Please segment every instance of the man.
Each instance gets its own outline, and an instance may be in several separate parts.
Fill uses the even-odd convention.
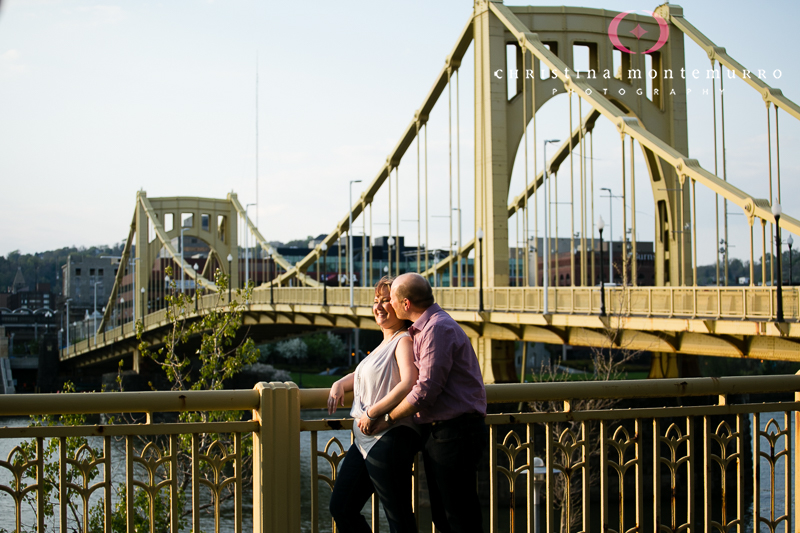
[[[418,381],[408,395],[373,430],[411,415],[422,430],[424,464],[428,482],[434,524],[442,533],[482,531],[481,511],[476,489],[476,470],[485,442],[486,394],[476,355],[468,337],[456,322],[435,303],[430,285],[424,277],[414,273],[407,273],[396,278],[390,290],[391,304],[399,318],[410,320],[414,324],[408,329],[413,341],[415,363],[419,370]]]

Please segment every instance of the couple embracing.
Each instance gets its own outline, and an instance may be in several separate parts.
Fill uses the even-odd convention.
[[[394,279],[385,277],[376,284],[373,314],[383,333],[384,341],[360,363],[355,371],[333,384],[328,402],[329,414],[342,404],[345,392],[353,390],[354,398],[351,414],[355,420],[353,431],[355,440],[340,467],[329,507],[338,529],[344,533],[372,531],[360,511],[373,492],[378,494],[392,532],[417,532],[411,503],[411,468],[415,455],[422,450],[434,524],[442,533],[482,531],[481,511],[476,489],[476,471],[484,443],[486,406],[485,389],[475,353],[468,337],[456,322],[434,302],[432,290],[425,277],[408,272]]]

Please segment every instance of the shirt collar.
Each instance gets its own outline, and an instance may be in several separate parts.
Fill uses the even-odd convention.
[[[443,310],[441,308],[438,304],[434,303],[415,321],[414,321],[412,326],[408,328],[409,334],[413,337],[417,333],[423,330],[433,315]]]

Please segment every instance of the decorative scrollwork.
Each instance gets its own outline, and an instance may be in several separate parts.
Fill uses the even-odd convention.
[[[726,421],[722,421],[717,427],[714,433],[707,435],[711,442],[715,442],[718,446],[719,450],[719,454],[710,453],[709,458],[719,466],[721,475],[721,521],[710,520],[711,526],[722,533],[726,533],[741,522],[741,518],[736,518],[730,521],[727,520],[727,471],[729,466],[739,461],[741,457],[739,452],[730,453],[727,446],[732,443],[736,443],[741,436],[740,432],[734,432]]]
[[[658,460],[660,464],[666,465],[670,473],[670,525],[659,524],[660,531],[666,531],[672,533],[679,533],[689,528],[688,520],[685,524],[678,525],[677,520],[677,474],[678,470],[682,465],[687,464],[690,458],[690,435],[684,435],[678,425],[672,422],[663,436],[657,436],[659,444],[666,444],[669,450],[669,459],[659,455]],[[678,457],[678,451],[681,445],[685,445],[686,449],[685,455]]]
[[[168,486],[171,481],[169,469],[166,465],[174,459],[171,454],[163,455],[161,450],[154,442],[150,442],[144,448],[138,457],[132,457],[133,462],[139,464],[144,468],[148,482],[143,482],[135,479],[131,480],[134,486],[142,488],[148,495],[152,502],[161,488]],[[165,472],[161,481],[157,483],[158,475],[157,470],[163,466]]]
[[[13,498],[15,509],[16,530],[21,532],[21,505],[23,500],[27,494],[40,488],[39,481],[25,485],[23,479],[28,478],[38,479],[37,472],[39,465],[39,457],[30,458],[25,450],[19,446],[15,446],[9,453],[6,461],[0,460],[0,467],[7,469],[12,475],[11,487],[4,485],[0,485],[0,491],[5,492]],[[42,451],[42,442],[39,438],[37,449],[40,455]],[[33,473],[28,471],[33,469]]]
[[[215,440],[209,447],[206,453],[199,455],[198,460],[207,463],[211,468],[210,476],[201,477],[198,482],[211,490],[215,502],[219,502],[221,491],[227,486],[236,481],[236,476],[226,477],[224,470],[227,463],[234,462],[239,458],[236,453],[230,453],[222,442]]]
[[[92,484],[92,480],[99,471],[99,467],[103,466],[111,460],[105,455],[98,458],[94,449],[83,443],[75,452],[73,458],[68,458],[65,451],[62,456],[66,467],[72,467],[73,471],[77,473],[80,478],[78,483],[64,480],[64,485],[68,494],[72,492],[78,494],[82,500],[84,529],[88,528],[90,496],[98,489],[110,488],[111,481],[108,479]],[[63,436],[59,443],[60,447],[65,450],[66,440]]]
[[[789,426],[782,430],[775,419],[771,418],[766,425],[764,431],[758,430],[758,437],[766,439],[769,446],[769,452],[759,451],[758,462],[763,458],[769,463],[769,472],[770,484],[769,488],[770,498],[770,514],[768,519],[762,516],[757,517],[760,524],[766,524],[771,532],[774,533],[781,522],[789,519],[788,514],[789,510],[785,509],[786,513],[780,516],[776,517],[775,504],[776,489],[775,484],[775,472],[777,463],[781,457],[785,457],[784,467],[787,469],[791,468],[789,452]],[[783,449],[776,452],[778,443],[781,438],[785,438]]]
[[[573,517],[572,514],[572,475],[587,467],[586,459],[588,455],[586,448],[586,439],[580,439],[571,429],[567,428],[560,433],[558,440],[553,442],[553,449],[549,458],[549,462],[553,469],[557,470],[563,473],[564,491],[564,508],[566,523],[571,523]],[[560,454],[564,462],[559,463],[556,459]],[[573,457],[577,451],[579,457],[577,460]],[[582,429],[585,436],[585,425]]]
[[[617,461],[608,460],[607,464],[613,468],[617,473],[619,481],[619,518],[620,530],[624,531],[625,499],[625,486],[624,479],[628,469],[635,466],[639,463],[639,459],[636,454],[635,448],[637,441],[637,435],[631,436],[625,427],[619,426],[614,432],[611,438],[605,442],[617,453]],[[630,447],[634,447],[633,458],[626,460],[628,453]],[[627,531],[636,531],[638,527],[633,527]]]
[[[340,441],[336,437],[332,437],[327,443],[323,451],[315,450],[315,457],[321,457],[328,461],[331,469],[331,476],[329,477],[322,474],[318,474],[317,478],[326,482],[332,491],[333,489],[338,471],[338,465],[346,455],[346,451]],[[332,449],[334,445],[339,448],[339,453]]]
[[[509,482],[510,490],[513,492],[517,477],[521,474],[530,470],[530,464],[526,461],[523,465],[515,466],[518,453],[527,451],[530,447],[530,443],[522,444],[520,437],[513,430],[508,432],[502,444],[496,444],[497,449],[502,452],[507,457],[509,467],[507,468],[498,465],[497,470],[505,475]]]

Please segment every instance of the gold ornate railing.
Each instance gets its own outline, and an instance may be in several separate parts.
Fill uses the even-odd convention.
[[[516,407],[520,401],[557,408],[549,411],[490,414],[486,419],[489,431],[488,467],[478,475],[489,479],[488,523],[490,531],[579,531],[641,532],[650,531],[760,531],[762,523],[772,531],[794,531],[800,519],[800,510],[791,504],[800,492],[800,464],[793,458],[800,444],[796,429],[800,423],[800,375],[780,376],[670,380],[486,385],[489,403]],[[320,450],[317,436],[320,431],[351,428],[352,420],[304,420],[300,429],[311,433],[311,532],[330,530],[330,522],[321,523],[317,492],[331,490],[339,463],[347,450],[339,438],[330,438]],[[301,390],[302,408],[324,408],[328,390]],[[608,406],[623,400],[639,403],[648,398],[668,399],[674,405],[616,408]],[[781,394],[785,397],[757,403],[732,403],[734,395],[741,401],[747,394]],[[373,500],[373,530],[378,531],[378,504]],[[544,517],[537,516],[539,493],[544,494]],[[332,475],[319,475],[318,461],[324,463]],[[416,489],[412,498],[419,511],[419,493]],[[420,531],[429,531],[431,524],[420,524]],[[420,486],[416,473],[414,487]]]
[[[539,521],[546,532],[561,530],[561,522],[572,524],[571,531],[742,531],[767,529],[789,531],[799,523],[798,507],[790,507],[800,492],[800,464],[795,457],[800,441],[796,430],[800,422],[800,375],[646,381],[583,382],[487,385],[487,396],[494,413],[485,419],[489,428],[488,464],[478,477],[488,483],[487,517],[491,531],[536,530]],[[31,439],[26,451],[17,444],[0,463],[0,506],[9,511],[0,515],[0,528],[21,530],[25,505],[30,504],[31,530],[44,531],[47,505],[54,504],[56,530],[71,531],[79,521],[85,532],[88,504],[103,496],[101,530],[110,531],[115,518],[111,503],[120,501],[112,487],[112,465],[124,464],[123,483],[127,530],[133,532],[134,490],[144,490],[149,499],[162,490],[167,496],[168,528],[177,532],[179,520],[178,441],[188,442],[192,481],[186,485],[187,514],[192,530],[199,531],[202,510],[212,510],[214,531],[239,531],[250,521],[243,486],[249,474],[243,466],[252,457],[252,528],[259,532],[297,532],[301,530],[301,432],[310,434],[309,469],[310,531],[329,530],[331,523],[321,518],[319,496],[332,488],[347,439],[338,438],[321,444],[320,431],[352,428],[352,420],[301,420],[301,410],[325,407],[328,389],[299,389],[292,383],[260,383],[253,390],[25,395],[0,397],[0,416],[59,414],[142,413],[145,423],[107,425],[0,427],[0,441]],[[224,411],[252,412],[252,420],[225,422],[155,423],[155,413]],[[220,493],[226,485],[233,488],[233,517],[226,526],[220,522]],[[80,447],[69,457],[66,452],[73,437],[97,437],[102,443],[102,452]],[[518,412],[519,401],[549,408],[541,412]],[[413,501],[421,517],[419,474],[415,474]],[[379,502],[373,501],[373,527],[379,529]],[[544,493],[543,518],[536,516],[539,492]],[[154,514],[150,512],[144,529],[157,530]],[[82,512],[67,514],[66,497]],[[232,435],[225,445],[208,435]],[[58,452],[50,465],[47,459],[54,443]],[[749,403],[749,394],[772,395]],[[139,436],[156,439],[144,446]],[[244,452],[252,441],[252,456]]]

